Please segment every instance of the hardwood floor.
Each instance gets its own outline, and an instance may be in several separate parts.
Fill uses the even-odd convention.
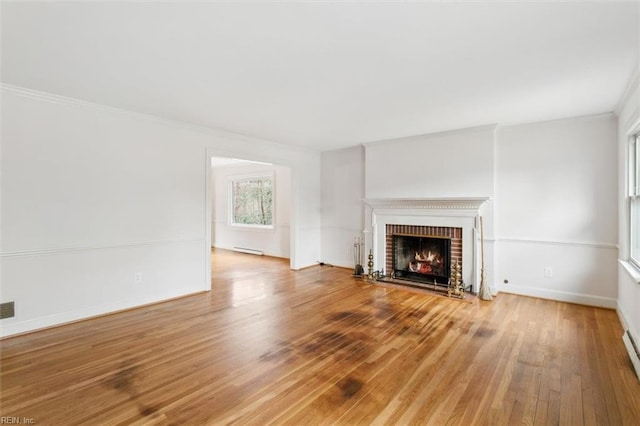
[[[292,273],[286,261],[217,250],[212,257],[215,278],[210,292],[1,341],[1,415],[31,418],[37,425],[106,424],[324,424],[581,425],[640,425],[640,386],[621,341],[623,331],[615,311],[503,294],[490,302],[469,302],[374,285],[351,278],[350,271],[323,265]]]

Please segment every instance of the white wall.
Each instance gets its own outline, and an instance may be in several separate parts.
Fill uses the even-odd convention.
[[[291,217],[291,230],[295,233],[292,241],[291,254],[292,252],[291,265],[293,269],[300,269],[317,263],[321,257],[321,166],[320,155],[314,155],[309,158],[301,158],[295,165],[292,176],[292,192],[295,198],[292,206]]]
[[[497,280],[501,283],[506,279],[509,283],[500,285],[501,291],[611,307],[615,307],[617,270],[616,265],[617,245],[617,206],[616,185],[617,155],[615,147],[617,119],[611,114],[513,126],[500,127],[497,132],[496,219],[497,246],[496,251]],[[553,277],[545,277],[545,267],[552,268]]]
[[[364,150],[362,146],[352,148],[326,152],[322,153],[322,261],[329,264],[352,268],[354,267],[354,244],[355,238],[361,238],[364,225],[363,217],[364,181]]]
[[[209,289],[210,218],[207,214],[207,176],[212,155],[232,157],[282,164],[292,169],[292,267],[296,269],[313,264],[320,254],[320,154],[242,136],[175,123],[147,116],[3,85],[2,90],[2,206],[1,302],[15,301],[16,317],[2,320],[0,335],[4,336]],[[142,273],[142,282],[134,283],[134,274]]]
[[[431,198],[462,197],[493,197],[494,151],[494,126],[479,127],[448,132],[404,138],[366,144],[366,197],[371,199],[380,198]]]
[[[619,240],[618,289],[617,297],[618,311],[624,326],[629,331],[636,343],[640,342],[640,271],[635,270],[627,261],[630,249],[629,234],[629,209],[627,198],[629,191],[628,181],[629,149],[629,139],[630,135],[640,132],[640,68],[638,68],[631,83],[627,98],[620,109],[619,116],[618,141],[618,187],[619,221],[618,236]]]
[[[365,195],[367,199],[436,199],[459,198],[490,198],[480,209],[484,220],[485,242],[485,264],[487,284],[495,293],[494,220],[494,210],[493,203],[495,180],[495,124],[478,127],[376,142],[365,144],[365,162],[366,166]],[[372,242],[368,241],[366,251],[371,247]]]
[[[289,258],[290,254],[290,222],[291,200],[291,182],[290,171],[288,167],[260,164],[246,164],[213,167],[214,204],[212,218],[212,228],[214,232],[212,236],[212,246],[227,249],[232,249],[236,247],[248,248],[261,251],[270,256]],[[229,178],[241,176],[263,174],[274,175],[274,229],[264,229],[233,226],[229,224]]]
[[[485,222],[485,258],[489,285],[502,291],[608,307],[616,307],[618,270],[616,265],[618,209],[617,183],[616,116],[609,114],[538,123],[499,127],[489,126],[366,144],[364,165],[355,150],[323,153],[323,255],[325,259],[344,255],[344,247],[353,244],[350,229],[340,230],[340,223],[347,223],[359,213],[354,195],[357,191],[357,171],[365,167],[365,198],[417,198],[492,197],[481,209]],[[340,168],[351,171],[353,186],[341,186]],[[631,299],[639,302],[628,311],[638,312],[640,294]],[[545,267],[552,268],[552,277],[545,277]],[[434,163],[424,162],[427,158],[441,160]]]

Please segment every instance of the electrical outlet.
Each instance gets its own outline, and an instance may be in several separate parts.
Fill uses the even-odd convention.
[[[141,283],[143,281],[143,277],[141,272],[138,272],[134,274],[134,282],[137,283]]]
[[[0,306],[0,319],[10,318],[15,316],[15,302],[11,302],[1,303]]]
[[[553,268],[549,266],[546,266],[544,269],[544,276],[547,278],[552,278],[553,276]]]

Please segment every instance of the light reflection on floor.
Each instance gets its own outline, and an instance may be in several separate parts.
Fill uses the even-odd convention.
[[[253,303],[262,301],[274,293],[274,287],[278,281],[274,276],[290,271],[289,260],[240,253],[219,249],[212,249],[212,289],[216,297],[225,298],[232,307],[246,306]]]
[[[232,300],[231,302],[233,307],[241,306],[259,300],[265,299],[267,295],[264,281],[253,278],[249,280],[235,281],[233,282],[231,290]]]

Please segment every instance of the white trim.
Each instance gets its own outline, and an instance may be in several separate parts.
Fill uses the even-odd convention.
[[[175,238],[177,239],[153,240],[134,242],[124,242],[87,246],[75,246],[28,250],[5,252],[0,253],[1,258],[29,257],[34,256],[40,256],[53,255],[74,252],[79,252],[105,250],[109,250],[122,248],[139,247],[154,245],[174,244],[188,242],[199,242],[204,240],[201,238]]]
[[[637,67],[634,71],[627,85],[624,90],[622,95],[615,108],[614,109],[615,114],[619,116],[624,106],[630,98],[640,84],[640,67]]]
[[[204,207],[205,215],[205,245],[203,253],[204,254],[205,278],[205,286],[212,287],[212,269],[211,248],[213,243],[212,238],[213,222],[213,194],[212,181],[214,173],[212,163],[212,159],[217,151],[210,148],[205,149],[205,184],[204,188],[205,192],[205,203]]]
[[[141,301],[137,300],[120,300],[102,304],[85,307],[78,309],[20,321],[7,322],[0,323],[0,338],[5,338],[17,334],[37,331],[48,327],[59,326],[81,320],[86,320],[104,315],[116,313],[126,310],[140,308],[152,304],[160,303],[178,298],[187,297],[204,292],[202,290],[198,290],[187,293],[167,293]]]
[[[281,230],[291,229],[290,224],[286,223],[277,225],[269,226],[263,226],[241,225],[242,224],[234,225],[229,225],[228,221],[213,221],[211,226],[228,226],[232,227],[234,231],[238,231],[257,232],[267,232],[271,233],[275,230]]]
[[[453,197],[449,198],[435,198],[431,199],[427,198],[405,199],[396,198],[374,199],[366,199],[362,201],[373,209],[426,209],[449,210],[471,210],[476,211],[486,202],[490,200],[490,197]]]
[[[635,223],[634,209],[639,208],[640,198],[640,127],[640,116],[637,125],[632,131],[633,133],[628,137],[629,141],[629,146],[627,150],[628,163],[627,166],[627,191],[626,202],[628,209],[628,257],[628,261],[637,269],[640,262],[640,253],[634,253],[638,243],[634,240],[638,230],[636,228],[639,224]]]
[[[276,226],[272,224],[265,224],[267,225],[259,224],[248,224],[234,223],[231,218],[227,225],[228,226],[238,230],[259,231],[267,231],[272,232],[276,230]]]
[[[614,298],[590,295],[585,294],[535,288],[528,287],[516,286],[509,284],[498,284],[498,290],[502,293],[507,293],[552,300],[606,308],[613,309],[617,309],[617,300]]]
[[[618,262],[628,273],[629,275],[636,283],[640,284],[640,270],[627,260],[623,260],[619,259]]]
[[[325,226],[321,229],[323,229],[323,231],[342,231],[346,232],[359,233],[363,232],[363,230],[359,228],[348,227],[340,226]]]
[[[630,119],[630,124],[626,126],[627,130],[626,132],[626,136],[629,140],[629,144],[633,143],[633,138],[636,133],[640,132],[640,109],[635,115],[634,113]]]
[[[532,244],[537,244],[561,246],[582,247],[614,250],[618,250],[618,245],[610,243],[588,242],[564,241],[541,240],[537,239],[514,237],[516,238],[507,238],[499,237],[494,240],[500,243],[509,243]]]
[[[267,251],[261,250],[256,250],[258,249],[255,250],[263,253],[263,255],[275,258],[285,259],[289,259],[290,258],[284,256],[280,253],[273,252],[268,250]],[[217,245],[210,248],[211,249],[212,248],[231,251],[239,251],[234,249],[238,248],[230,245]]]
[[[616,118],[616,112],[603,112],[601,113],[597,113],[585,115],[572,116],[564,117],[533,121],[525,121],[501,122],[498,127],[498,131],[504,128],[510,127],[521,126],[531,126],[542,125],[570,120],[592,120],[599,119]]]
[[[622,308],[618,302],[618,304],[616,310],[617,313],[622,326],[625,330],[629,329],[629,322],[628,317]]]
[[[268,140],[253,137],[225,129],[207,127],[200,125],[179,121],[172,120],[150,114],[138,112],[78,99],[72,98],[12,85],[5,83],[0,83],[0,89],[3,93],[12,94],[23,97],[57,104],[81,108],[85,110],[102,112],[127,116],[136,119],[154,122],[177,127],[211,135],[221,138],[240,140],[248,143],[266,145],[281,148],[285,148],[290,151],[296,151],[302,153],[319,152],[313,149],[292,145],[287,145]],[[229,157],[238,158],[238,152],[228,151],[229,155],[224,154],[221,150],[216,150],[217,157]]]
[[[459,135],[489,131],[495,131],[499,124],[496,123],[458,129],[453,129],[424,134],[414,135],[390,139],[378,140],[362,143],[362,146],[367,147],[389,144],[394,144],[401,141],[409,141],[417,138],[430,137],[443,137],[455,135]]]

